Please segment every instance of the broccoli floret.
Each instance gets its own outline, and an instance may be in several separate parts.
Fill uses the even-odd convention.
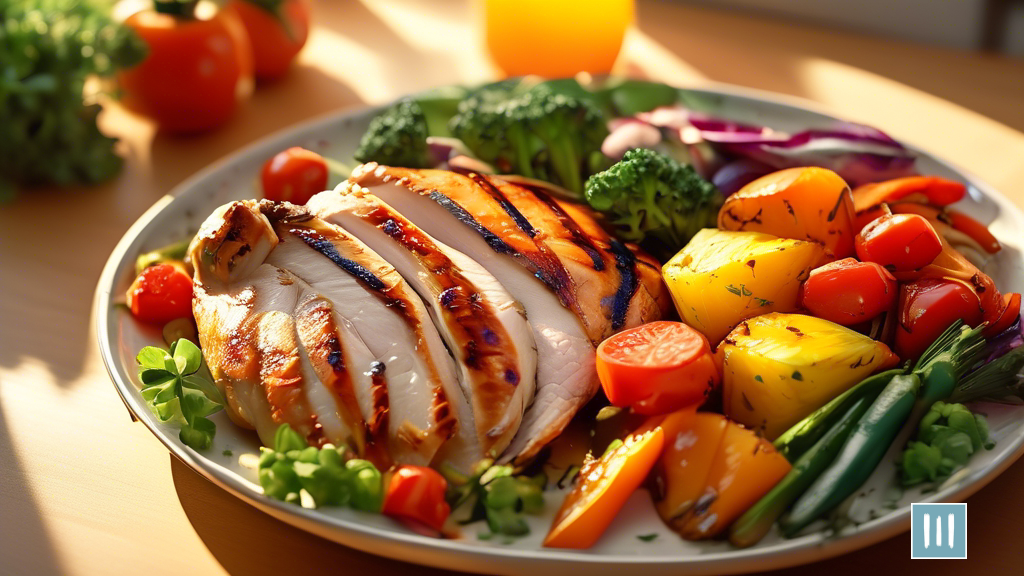
[[[432,154],[426,141],[428,136],[449,136],[447,125],[450,118],[455,114],[459,102],[465,94],[465,90],[456,86],[426,92],[412,98],[403,99],[372,120],[353,157],[360,162],[374,161],[387,165],[414,168],[433,168],[437,162]]]
[[[372,120],[353,157],[360,162],[375,161],[386,165],[416,168],[431,168],[435,163],[426,141],[428,135],[426,119],[419,104],[411,100],[402,100]]]
[[[550,90],[542,84],[522,93],[503,98],[492,90],[481,91],[462,101],[449,126],[453,135],[461,139],[480,159],[493,164],[501,171],[549,181],[582,195],[584,178],[604,167],[607,160],[599,151],[607,132],[604,116],[593,104]]]
[[[723,198],[714,185],[700,177],[693,168],[657,152],[646,149],[634,149],[626,152],[623,159],[608,169],[591,177],[586,183],[585,196],[592,207],[606,214],[624,239],[640,243],[657,256],[669,257],[683,247],[696,232],[706,227],[714,227]]]

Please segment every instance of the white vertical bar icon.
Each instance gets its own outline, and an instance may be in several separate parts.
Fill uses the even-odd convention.
[[[927,512],[923,516],[923,526],[924,544],[924,548],[927,549],[930,543],[929,541],[930,531],[930,516]]]
[[[954,514],[950,513],[948,516],[948,546],[950,549],[954,548]]]
[[[936,519],[936,547],[942,547],[942,527],[941,516],[937,514]]]

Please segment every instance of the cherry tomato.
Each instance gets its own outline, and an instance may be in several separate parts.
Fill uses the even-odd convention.
[[[699,332],[680,322],[658,321],[618,333],[601,343],[597,352],[597,371],[603,388],[610,402],[617,406],[630,406],[638,413],[648,415],[661,414],[700,404],[720,379],[707,339]]]
[[[225,9],[237,15],[246,28],[254,60],[254,69],[256,77],[261,80],[271,80],[279,78],[287,72],[291,64],[306,42],[310,25],[310,4],[308,0],[230,0]]]
[[[897,296],[897,283],[894,277],[880,265],[872,262],[860,262],[850,257],[815,268],[801,287],[801,304],[815,316],[847,327],[867,321],[890,309]]]
[[[261,175],[262,186],[265,198],[276,201],[286,201],[296,204],[304,204],[314,195],[326,189],[329,172],[326,162],[319,154],[300,147],[292,147],[276,155],[264,164]]]
[[[870,223],[857,235],[855,242],[856,252],[860,260],[880,264],[888,269],[897,271],[916,270],[928,265],[943,251],[942,240],[926,218],[915,214],[893,214],[881,216]]]
[[[962,319],[967,325],[976,326],[983,321],[983,313],[982,306],[978,296],[970,285],[958,279],[923,279],[904,284],[900,290],[899,325],[896,332],[895,349],[898,355],[904,359],[916,358],[947,328],[958,319]]]
[[[429,467],[406,465],[398,468],[392,475],[385,497],[382,513],[394,517],[418,522],[434,530],[440,531],[450,513],[450,507],[445,498],[448,483],[439,473]]]
[[[182,265],[163,263],[146,268],[136,278],[127,292],[127,303],[133,315],[141,321],[156,324],[163,324],[178,318],[191,317],[192,313],[193,281]]]
[[[207,130],[223,124],[233,113],[240,99],[247,98],[253,89],[252,56],[244,28],[235,14],[220,11],[208,19],[197,19],[194,14],[194,5],[180,2],[155,2],[158,11],[142,11],[134,14],[125,21],[149,46],[149,56],[138,66],[120,72],[118,77],[125,105],[135,111],[153,118],[163,130],[175,133],[189,133]]]

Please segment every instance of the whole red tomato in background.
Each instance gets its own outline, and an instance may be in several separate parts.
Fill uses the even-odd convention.
[[[230,0],[225,9],[237,15],[246,28],[254,58],[254,68],[256,77],[261,80],[274,80],[284,75],[307,40],[310,21],[310,0]]]
[[[138,66],[121,72],[118,77],[124,104],[131,109],[153,118],[163,130],[175,133],[189,133],[207,130],[222,124],[232,115],[240,100],[248,97],[253,90],[252,54],[244,27],[234,12],[220,11],[205,19],[195,17],[195,4],[178,2],[154,2],[155,10],[145,10],[134,14],[125,21],[149,47],[149,56]]]

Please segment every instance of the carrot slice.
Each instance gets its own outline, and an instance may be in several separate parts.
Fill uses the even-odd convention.
[[[543,544],[547,547],[585,549],[593,545],[605,531],[626,501],[645,479],[660,455],[664,446],[664,433],[659,426],[631,435],[619,446],[608,451],[602,457],[588,461],[580,471],[577,482],[564,501]]]

